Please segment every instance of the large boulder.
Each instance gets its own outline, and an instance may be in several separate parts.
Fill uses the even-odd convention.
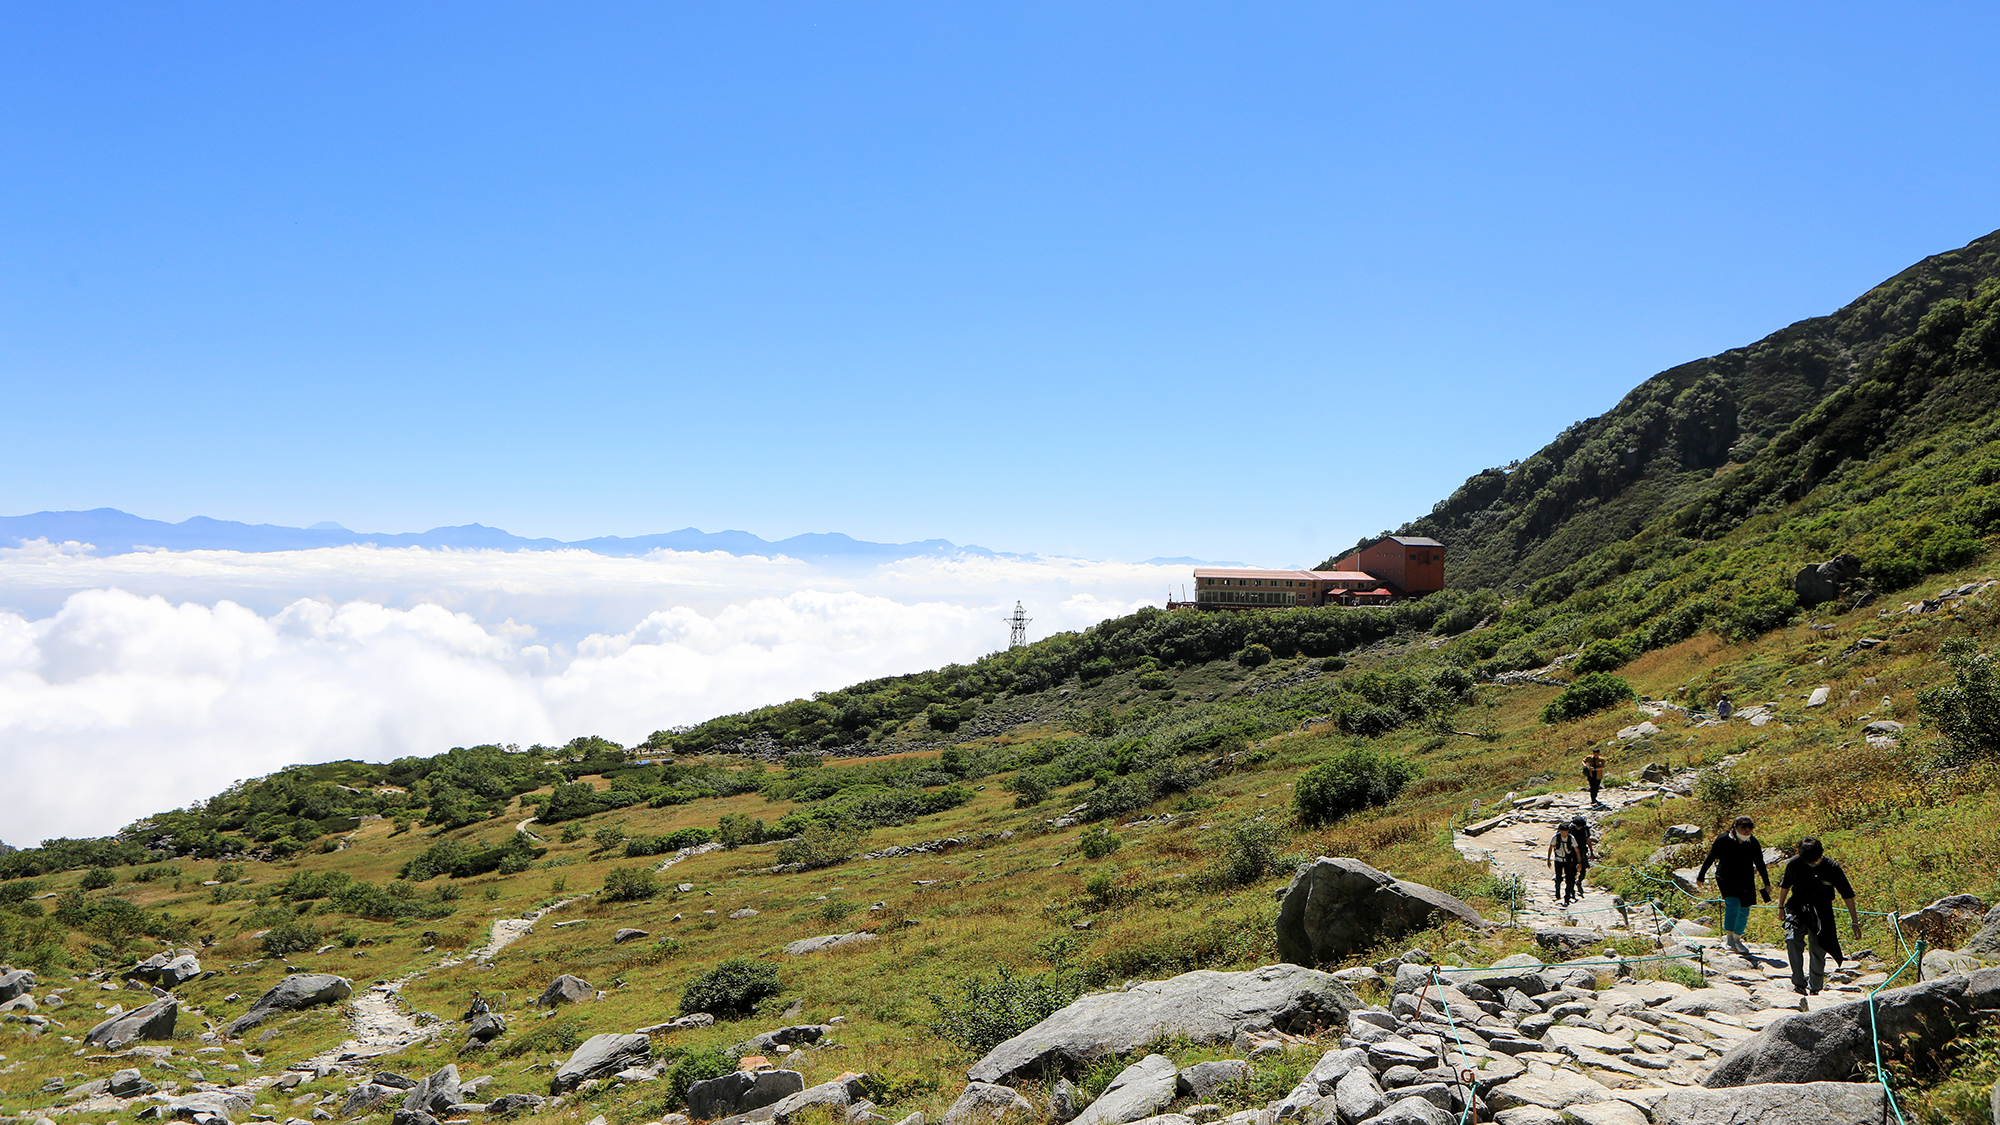
[[[767,1070],[755,1072],[741,1071],[691,1084],[686,1092],[687,1114],[696,1121],[714,1121],[770,1106],[805,1089],[803,1077],[798,1072],[786,1070]]]
[[[972,1081],[942,1116],[940,1125],[981,1125],[1007,1118],[1025,1118],[1034,1116],[1033,1106],[1011,1086]]]
[[[1348,1013],[1364,1006],[1349,988],[1326,973],[1287,963],[1238,972],[1199,970],[1161,981],[1143,982],[1124,990],[1086,995],[1022,1033],[999,1044],[967,1071],[973,1082],[999,1084],[1048,1070],[1077,1072],[1104,1055],[1133,1053],[1159,1035],[1180,1036],[1194,1043],[1231,1042],[1239,1032],[1273,1029],[1296,1034],[1345,1025]]]
[[[771,1119],[778,1125],[792,1125],[794,1120],[819,1115],[835,1118],[845,1118],[849,1107],[855,1105],[865,1087],[866,1079],[865,1075],[852,1075],[843,1079],[838,1079],[807,1088],[785,1097],[771,1106]]]
[[[433,1073],[410,1089],[401,1103],[404,1110],[427,1112],[433,1114],[448,1114],[451,1107],[462,1100],[463,1088],[456,1064],[450,1064]]]
[[[649,1063],[652,1057],[650,1039],[647,1035],[607,1033],[593,1036],[580,1045],[557,1070],[551,1080],[551,1095],[562,1095],[589,1079],[606,1077],[628,1068]]]
[[[1768,1083],[1840,1082],[1874,1063],[1875,1035],[1879,1034],[1886,1055],[1931,1054],[1973,1022],[1979,1014],[2000,1009],[2000,968],[1946,977],[1880,993],[1875,997],[1874,1028],[1871,1032],[1868,1000],[1857,1001],[1778,1019],[1724,1055],[1703,1082],[1709,1088],[1729,1088]]]
[[[138,1040],[164,1040],[173,1037],[178,1011],[178,1000],[168,997],[107,1019],[92,1027],[84,1039],[87,1044],[118,1050]]]
[[[1652,1125],[1876,1125],[1892,1119],[1880,1084],[1872,1082],[1814,1082],[1799,1084],[1762,1084],[1716,1090],[1693,1087],[1674,1088],[1652,1103],[1651,1112]]]
[[[346,1000],[353,992],[349,980],[328,974],[295,974],[285,978],[266,992],[250,1010],[227,1026],[223,1034],[233,1038],[256,1026],[273,1015],[319,1005],[336,1003]]]
[[[789,943],[784,947],[784,952],[790,956],[802,956],[848,945],[875,941],[878,935],[864,931],[856,931],[847,933],[799,939]]]
[[[163,952],[140,962],[123,974],[125,979],[138,980],[164,988],[170,989],[201,974],[202,970],[199,960],[191,950],[182,949],[171,952]]]
[[[1281,958],[1290,963],[1311,965],[1335,961],[1349,954],[1433,925],[1441,915],[1455,917],[1475,927],[1485,923],[1474,908],[1452,896],[1420,884],[1399,880],[1356,859],[1320,857],[1300,870],[1284,892],[1276,925],[1277,948]]]
[[[37,979],[33,971],[6,969],[0,966],[0,1002],[4,1002],[32,992],[37,983]]]
[[[1176,1096],[1179,1079],[1178,1068],[1172,1059],[1153,1053],[1128,1066],[1118,1074],[1104,1092],[1075,1118],[1072,1125],[1123,1125],[1159,1114]]]
[[[564,974],[554,979],[537,998],[534,1002],[536,1006],[552,1008],[565,1004],[576,1003],[594,998],[596,991],[590,984],[572,975]]]
[[[1178,1093],[1200,1104],[1213,1101],[1221,1089],[1233,1083],[1247,1080],[1253,1074],[1250,1066],[1245,1060],[1234,1059],[1196,1063],[1180,1070],[1177,1087]]]
[[[370,1081],[349,1089],[336,1115],[343,1119],[374,1113],[390,1102],[399,1091],[398,1087]]]
[[[1802,605],[1808,607],[1832,600],[1839,596],[1843,587],[1861,574],[1862,560],[1855,555],[1842,553],[1825,562],[1805,566],[1793,579],[1793,587]]]
[[[828,1025],[794,1025],[765,1032],[734,1046],[733,1050],[737,1057],[772,1054],[780,1046],[799,1047],[819,1042],[832,1028]]]
[[[504,1016],[489,1011],[474,1018],[467,1026],[466,1050],[474,1050],[483,1047],[505,1032],[507,1026]]]

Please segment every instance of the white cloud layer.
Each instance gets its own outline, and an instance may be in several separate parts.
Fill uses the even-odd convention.
[[[1031,638],[1076,628],[1154,603],[1187,578],[1186,568],[1059,559],[913,558],[868,568],[828,569],[789,559],[669,552],[625,560],[576,551],[517,553],[347,547],[286,553],[186,552],[93,557],[72,545],[33,544],[0,552],[0,757],[11,791],[0,807],[0,840],[22,846],[56,835],[102,835],[149,813],[184,805],[287,764],[345,758],[380,760],[484,742],[553,743],[591,732],[630,744],[652,731],[869,679],[971,660],[1005,645],[1005,616],[1020,599],[1034,618]]]

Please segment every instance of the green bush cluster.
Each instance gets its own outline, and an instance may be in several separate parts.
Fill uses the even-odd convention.
[[[705,1012],[718,1016],[745,1015],[753,1011],[759,1002],[780,992],[780,981],[776,966],[745,958],[735,958],[723,962],[692,980],[686,988],[680,1002],[680,1011],[685,1014]]]
[[[1417,764],[1401,756],[1357,746],[1336,754],[1304,772],[1295,784],[1293,801],[1298,820],[1309,826],[1325,824],[1367,807],[1386,804],[1421,774]]]
[[[321,943],[320,930],[303,921],[288,921],[273,926],[264,933],[260,940],[260,947],[265,955],[271,957],[281,957],[315,948]]]
[[[935,1012],[930,1025],[934,1033],[974,1054],[981,1054],[1031,1027],[1071,1003],[1082,993],[1081,977],[1075,971],[1057,971],[1039,975],[1019,975],[1003,964],[994,976],[969,979],[951,993],[928,992],[927,997]]]
[[[659,835],[634,837],[625,841],[624,854],[629,858],[669,854],[708,843],[714,839],[714,832],[697,826]]]
[[[1970,638],[1955,637],[1940,647],[1939,655],[1952,670],[1952,681],[1925,688],[1918,696],[1919,709],[1928,723],[1937,729],[1943,741],[1947,759],[1959,763],[2000,758],[2000,672],[1992,653],[1982,652]]]
[[[1559,723],[1583,717],[1636,698],[1635,692],[1624,679],[1606,672],[1594,672],[1581,675],[1545,706],[1539,718],[1545,723]]]
[[[650,866],[612,868],[606,875],[602,891],[603,900],[609,902],[637,901],[652,898],[659,892],[659,881],[656,873]]]

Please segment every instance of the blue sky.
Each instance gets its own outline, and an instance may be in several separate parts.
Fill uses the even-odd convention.
[[[1181,555],[1305,565],[1425,510],[1473,471],[1527,454],[1655,371],[1834,309],[1906,265],[2000,227],[1994,7],[1001,4],[487,4],[11,4],[0,21],[0,369],[12,423],[0,448],[0,511],[113,506],[156,518],[211,517],[397,531],[476,521],[557,539],[729,526],[776,538],[813,530],[1123,559]]]

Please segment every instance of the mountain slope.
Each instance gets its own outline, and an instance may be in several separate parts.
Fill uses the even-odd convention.
[[[1709,501],[1720,491],[1731,498],[1689,526],[1708,535],[1769,499],[1796,500],[1839,463],[1860,455],[1887,434],[1866,418],[1869,412],[1905,410],[1931,389],[1922,380],[1942,377],[1935,369],[1913,381],[1880,365],[1937,362],[1918,356],[1928,344],[1908,345],[1892,359],[1890,347],[1913,337],[1927,313],[1944,302],[1973,299],[1982,284],[2000,275],[2000,231],[1909,267],[1834,314],[1798,322],[1752,345],[1674,367],[1639,384],[1609,413],[1573,424],[1546,447],[1508,469],[1486,469],[1397,533],[1435,537],[1451,548],[1448,581],[1458,587],[1501,587],[1548,577],[1605,545],[1630,537],[1660,512]],[[1832,397],[1879,376],[1903,388],[1849,399],[1816,430],[1793,437],[1815,450],[1800,464],[1789,450],[1764,463],[1784,481],[1759,472],[1719,490],[1710,484],[1719,471],[1750,461]]]

